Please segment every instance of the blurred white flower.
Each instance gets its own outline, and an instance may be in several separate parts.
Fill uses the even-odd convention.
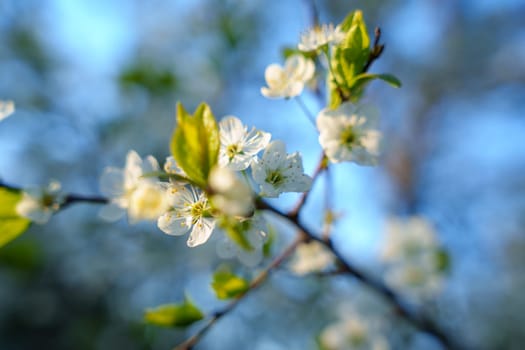
[[[410,296],[416,299],[431,297],[441,290],[443,282],[443,251],[436,239],[436,234],[433,228],[427,220],[421,217],[412,217],[406,220],[390,219],[387,224],[386,237],[381,254],[382,260],[388,264],[386,275],[386,282],[392,286],[403,290]]]
[[[252,165],[252,174],[256,183],[260,185],[261,192],[260,195],[267,197],[276,197],[285,192],[304,192],[309,190],[313,179],[304,173],[301,155],[297,152],[290,154],[286,153],[285,144],[281,141],[273,141],[267,147],[261,159],[257,159]]]
[[[25,217],[39,224],[45,224],[50,218],[53,213],[59,210],[65,199],[65,197],[61,192],[61,184],[57,181],[51,181],[45,188],[33,189],[28,189],[23,192],[22,199],[17,203],[16,210],[17,214],[23,217]]]
[[[301,244],[297,247],[294,258],[290,264],[290,268],[295,274],[304,275],[309,273],[323,271],[333,264],[334,260],[333,254],[320,243],[316,241],[312,241],[310,242]]]
[[[7,100],[9,101],[4,101],[0,100],[0,121],[6,118],[12,114],[13,114],[15,110],[15,106],[13,101]]]
[[[320,133],[319,137],[319,141],[327,157],[333,162],[351,161],[361,165],[373,165],[377,164],[381,134],[377,129],[378,119],[378,114],[375,109],[368,106],[357,108],[350,102],[342,103],[337,109],[323,109],[319,114],[317,120],[317,126]]]
[[[226,215],[237,216],[248,216],[252,214],[254,210],[254,193],[247,183],[239,179],[233,171],[227,168],[216,167],[211,170],[208,184],[212,194],[210,200],[214,208]]]
[[[221,258],[226,259],[237,257],[238,260],[248,267],[254,267],[262,261],[263,257],[263,246],[267,239],[267,224],[261,216],[256,215],[248,219],[241,219],[228,228],[222,228],[227,229],[235,230],[237,235],[241,235],[249,246],[249,248],[242,247],[236,242],[226,233],[224,235],[217,243],[217,253]]]
[[[144,177],[143,175],[149,173],[159,171],[159,165],[154,157],[148,155],[144,160],[134,151],[132,150],[127,153],[125,169],[121,169],[112,167],[107,167],[102,174],[100,181],[101,190],[103,194],[109,197],[110,203],[102,208],[100,215],[105,219],[112,221],[117,220],[123,216],[127,209],[131,222],[145,219],[150,220],[155,219],[166,210],[167,200],[165,197],[165,191],[155,177]]]
[[[313,78],[315,70],[315,66],[312,60],[308,59],[301,55],[297,54],[287,58],[283,67],[277,64],[272,64],[267,67],[265,71],[265,79],[268,87],[261,87],[261,94],[268,98],[290,98],[300,95],[303,90],[306,83]]]
[[[190,185],[189,188],[183,186],[169,185],[168,192],[170,209],[158,218],[157,225],[164,232],[171,235],[183,235],[190,231],[190,235],[187,242],[188,247],[193,247],[205,243],[211,235],[215,227],[215,219],[211,217],[210,212],[211,208],[205,193]]]
[[[150,181],[140,181],[130,197],[128,209],[128,214],[132,222],[140,220],[155,220],[167,210],[169,204],[166,190],[158,183]]]
[[[220,142],[219,165],[223,167],[227,167],[233,170],[244,170],[250,166],[255,156],[269,144],[271,134],[257,130],[253,127],[249,132],[247,129],[237,117],[229,116],[221,120],[219,124],[220,136]]]
[[[169,156],[168,158],[167,156],[164,166],[164,171],[169,174],[173,174],[178,175],[183,177],[187,177],[187,176],[183,169],[179,167],[175,160],[173,156]]]
[[[323,330],[320,335],[319,340],[323,348],[327,350],[387,350],[390,348],[386,340],[377,327],[367,320],[354,313],[345,315],[342,320],[330,325]]]
[[[345,33],[341,29],[339,25],[335,27],[331,24],[324,24],[321,26],[316,26],[305,33],[301,35],[300,43],[298,45],[298,49],[302,51],[313,51],[321,48],[329,44],[333,44],[338,45],[345,37]]]

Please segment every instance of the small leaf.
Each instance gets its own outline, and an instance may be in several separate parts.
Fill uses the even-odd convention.
[[[451,267],[451,263],[449,254],[444,249],[440,249],[435,253],[436,264],[438,271],[443,272],[445,273],[449,271]]]
[[[378,74],[378,78],[386,82],[392,86],[396,88],[400,88],[402,85],[401,81],[396,77],[390,74]]]
[[[193,115],[188,114],[180,102],[177,106],[177,126],[174,131],[171,142],[171,151],[177,163],[184,171],[190,180],[202,188],[205,188],[210,171],[217,162],[220,144],[219,131],[218,126],[209,106],[204,103],[200,104]]]
[[[0,247],[1,247],[10,242],[27,230],[31,222],[26,218],[20,217],[16,212],[16,205],[21,200],[22,196],[21,192],[4,188],[0,188]]]
[[[244,279],[235,275],[228,270],[224,269],[220,269],[215,272],[211,286],[215,292],[218,299],[229,299],[234,298],[242,294],[247,291],[249,287],[249,283]]]
[[[341,27],[345,33],[345,38],[340,44],[335,47],[331,62],[333,70],[333,76],[331,72],[328,77],[330,96],[329,108],[335,108],[343,102],[349,100],[356,101],[360,96],[357,91],[353,91],[351,83],[357,75],[363,72],[370,55],[370,39],[367,32],[367,28],[362,15],[362,12],[358,10],[349,14],[342,23]]]
[[[401,86],[401,82],[395,76],[388,74],[378,74],[364,73],[356,76],[350,83],[350,87],[352,96],[360,96],[363,92],[365,87],[372,81],[376,79],[382,80],[386,82],[390,85],[397,88]]]
[[[147,323],[164,327],[186,327],[204,318],[203,314],[187,297],[184,302],[180,304],[166,304],[153,308],[146,309],[144,316],[144,319]]]

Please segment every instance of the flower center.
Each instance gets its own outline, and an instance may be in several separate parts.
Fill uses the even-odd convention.
[[[226,153],[230,161],[231,160],[238,154],[241,153],[241,148],[237,145],[239,144],[231,144],[227,146]]]
[[[350,148],[351,147],[357,142],[358,138],[358,136],[352,127],[349,127],[341,132],[340,137],[341,144],[345,146]]]
[[[265,180],[266,182],[271,184],[275,186],[278,185],[282,184],[285,179],[284,176],[282,176],[281,172],[277,170],[272,170],[274,171],[269,171]]]

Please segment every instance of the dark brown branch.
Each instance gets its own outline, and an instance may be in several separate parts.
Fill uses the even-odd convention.
[[[82,203],[105,204],[109,203],[109,200],[107,198],[96,196],[87,196],[75,194],[69,194],[64,197],[64,201],[60,204],[60,210],[72,204],[78,203]],[[14,191],[24,191],[24,189],[4,182],[0,179],[0,187],[8,189]]]
[[[420,312],[416,312],[408,307],[397,294],[397,293],[381,281],[368,275],[355,266],[337,250],[330,239],[324,239],[315,235],[299,221],[297,217],[293,217],[283,212],[263,201],[258,201],[258,209],[266,210],[288,220],[292,223],[311,240],[317,241],[325,246],[332,252],[339,262],[340,268],[382,296],[392,305],[395,313],[418,329],[435,337],[446,349],[455,350],[463,349],[463,347],[453,342],[451,338],[430,318],[426,315]]]
[[[370,52],[368,59],[363,69],[363,73],[367,72],[370,67],[374,61],[378,59],[384,51],[385,45],[379,43],[381,36],[381,29],[378,27],[376,27],[374,33],[375,37],[374,40],[374,44],[371,51]]]

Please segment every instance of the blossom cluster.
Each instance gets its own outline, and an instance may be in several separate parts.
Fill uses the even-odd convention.
[[[319,132],[319,142],[328,159],[334,163],[348,161],[363,165],[376,165],[379,155],[381,134],[378,128],[378,111],[370,105],[357,105],[350,101],[344,101],[340,105],[327,107],[319,112],[316,119],[316,125]],[[306,85],[315,77],[315,65],[313,60],[303,54],[321,51],[328,54],[328,61],[330,66],[330,49],[344,40],[345,34],[340,27],[331,25],[316,26],[308,32],[302,35],[298,48],[300,52],[287,57],[283,68],[277,64],[271,64],[266,68],[265,77],[268,87],[261,87],[261,93],[267,98],[288,98],[299,97]]]
[[[381,329],[380,324],[370,317],[357,312],[355,309],[346,307],[343,305],[340,310],[340,318],[335,322],[329,325],[323,329],[319,336],[319,342],[322,349],[331,350],[389,350],[390,346]]]
[[[245,126],[237,117],[227,116],[219,122],[220,149],[217,164],[210,173],[206,188],[195,185],[178,165],[173,157],[167,157],[163,173],[154,157],[148,155],[144,160],[134,151],[129,151],[124,169],[110,167],[106,168],[101,178],[101,188],[103,193],[111,199],[109,204],[103,208],[101,215],[109,220],[119,219],[126,211],[131,222],[142,220],[156,220],[158,228],[169,235],[183,235],[189,233],[187,245],[193,247],[203,244],[208,240],[217,226],[223,229],[232,240],[228,243],[221,242],[221,255],[229,257],[236,254],[241,258],[246,250],[254,253],[245,261],[253,260],[253,254],[259,257],[266,230],[261,217],[255,214],[255,197],[276,197],[285,192],[304,192],[310,189],[312,179],[304,173],[301,155],[296,152],[288,155],[283,141],[272,141],[269,133]],[[164,178],[169,178],[168,182],[159,179],[159,171]],[[244,249],[235,249],[232,242]]]
[[[381,253],[382,260],[387,264],[386,280],[390,285],[406,292],[406,294],[416,300],[430,298],[440,291],[442,287],[444,275],[448,266],[448,257],[438,242],[435,231],[430,223],[422,217],[411,217],[405,220],[399,219],[390,219],[387,226],[386,235]]]

